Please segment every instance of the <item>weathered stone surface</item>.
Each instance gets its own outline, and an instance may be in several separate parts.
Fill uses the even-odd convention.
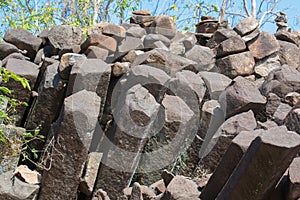
[[[12,59],[9,59],[6,65],[6,69],[15,73],[15,74],[25,78],[29,81],[30,88],[34,88],[39,72],[38,66],[28,61],[11,58]],[[14,94],[17,100],[21,101],[22,102],[29,102],[31,95],[31,91],[27,88],[22,87],[21,83],[17,82],[13,80],[10,80],[9,82],[5,84],[10,89],[14,90]],[[17,109],[16,124],[20,125],[26,109],[27,108],[23,106],[19,106]]]
[[[197,184],[193,181],[186,177],[182,176],[175,176],[172,180],[168,186],[161,199],[162,200],[184,200],[182,199],[189,200],[198,200],[199,198],[200,193],[198,190]]]
[[[217,57],[221,57],[226,56],[232,54],[239,53],[245,50],[246,50],[246,45],[245,43],[240,36],[234,36],[236,37],[231,37],[228,39],[227,39],[220,43],[220,44],[217,49]]]
[[[130,199],[128,200],[143,200],[142,191],[141,187],[139,183],[135,182],[133,185]]]
[[[151,14],[149,10],[135,10],[137,11],[133,11],[132,14],[137,15],[141,15],[150,16]]]
[[[39,38],[30,33],[24,29],[22,28],[18,28],[16,29],[11,29],[7,31],[3,39],[7,42],[12,44],[16,46],[18,49],[27,51],[26,54],[31,60],[33,60],[40,47],[42,43],[42,40]]]
[[[34,63],[38,65],[47,57],[49,58],[57,53],[56,52],[56,51],[53,46],[49,45],[48,45],[44,47],[38,51],[34,60]]]
[[[183,43],[184,42],[172,42],[170,45],[169,49],[171,53],[183,56],[185,52],[185,47]]]
[[[84,38],[83,32],[80,28],[71,26],[69,25],[57,25],[59,26],[55,26],[49,31],[48,36],[48,38],[53,47],[60,50],[71,48],[76,45],[80,45],[82,42]]]
[[[199,72],[198,74],[204,81],[206,85],[210,95],[210,98],[213,99],[217,100],[219,97],[219,96],[232,81],[231,79],[226,76],[225,75],[214,72],[209,72],[201,71],[203,72]]]
[[[291,106],[294,106],[300,102],[300,94],[296,92],[291,92],[287,94],[284,99],[286,103],[287,103]]]
[[[100,187],[106,190],[112,199],[116,199],[123,189],[129,185],[132,176],[135,172],[138,165],[143,148],[147,137],[149,137],[153,129],[154,121],[160,108],[160,106],[155,100],[148,90],[143,87],[139,84],[138,84],[119,95],[119,99],[117,103],[113,108],[113,112],[115,117],[115,121],[117,126],[115,135],[113,139],[114,143],[110,145],[106,158],[100,168],[100,172],[98,176],[99,177],[96,184],[96,188]]]
[[[19,52],[18,48],[14,45],[6,42],[4,41],[3,40],[0,44],[0,60],[2,60],[10,54],[14,53],[18,53]]]
[[[286,31],[278,31],[275,33],[275,37],[279,40],[285,41],[288,42],[293,43],[298,46],[299,44],[299,39],[296,34]]]
[[[72,67],[76,64],[79,65],[85,61],[86,60],[86,56],[84,55],[72,53],[67,53],[62,55],[58,69],[59,75],[62,79],[68,80],[69,78]]]
[[[112,67],[112,75],[116,77],[118,77],[127,73],[128,72],[129,72],[131,64],[132,63],[126,62],[117,62],[113,64]]]
[[[16,53],[18,52],[14,53],[13,53],[9,55],[2,60],[2,66],[6,66],[7,63],[9,59],[13,58],[16,59],[22,60],[26,60],[26,57],[20,53]]]
[[[238,76],[242,76],[251,75],[254,71],[255,61],[253,55],[250,51],[240,53],[227,56],[223,58],[217,60],[216,65],[217,63],[217,68],[219,72],[231,78],[234,78]]]
[[[242,39],[243,39],[245,43],[249,42],[255,39],[260,33],[260,31],[258,27],[257,29],[256,29],[252,32],[249,34],[242,37]]]
[[[132,50],[128,52],[122,59],[123,62],[128,62],[133,63],[137,56],[143,54],[144,52],[139,50],[135,51],[136,50]]]
[[[37,171],[33,171],[28,168],[29,167],[25,165],[21,165],[17,167],[13,173],[13,175],[23,180],[23,182],[27,183],[31,185],[36,185],[40,183],[41,177],[41,173],[40,175]]]
[[[101,34],[118,38],[125,38],[126,34],[126,31],[124,27],[117,25],[105,22],[101,23],[100,23],[93,26],[88,29],[88,35],[95,34]]]
[[[264,96],[267,96],[270,92],[274,93],[280,97],[283,98],[290,92],[300,92],[300,72],[298,71],[293,67],[287,65],[283,65],[280,69],[273,70],[268,76],[263,84],[261,88],[261,91]]]
[[[197,71],[210,71],[215,65],[215,55],[212,50],[207,47],[202,46],[198,45],[195,45],[193,48],[186,52],[185,57],[196,62],[197,62],[196,68],[197,66]]]
[[[80,191],[89,197],[91,196],[94,188],[94,186],[97,176],[100,164],[103,154],[104,153],[92,152],[88,155],[87,161],[85,164],[85,173],[84,173],[80,183]]]
[[[78,186],[79,186],[81,176],[91,142],[98,120],[98,115],[100,111],[100,104],[101,100],[96,93],[84,90],[82,90],[68,97],[64,101],[64,106],[59,118],[55,132],[56,141],[54,154],[52,157],[51,169],[48,171],[44,171],[42,181],[43,186],[38,199],[45,200],[56,199],[60,200],[67,199],[76,199]]]
[[[106,49],[101,48],[96,46],[89,46],[85,52],[84,54],[85,54],[87,58],[93,58],[100,59],[104,61],[106,60],[109,54],[109,51]]]
[[[255,129],[257,125],[256,120],[252,111],[250,111],[239,114],[232,117],[226,120],[219,128],[215,133],[209,134],[205,136],[204,142],[198,155],[202,158],[201,162],[202,168],[208,170],[210,174],[216,169],[227,149],[231,143],[232,140],[242,131],[251,131]]]
[[[273,116],[275,122],[279,125],[283,125],[284,123],[284,121],[287,116],[292,109],[292,107],[287,104],[283,103],[280,103]]]
[[[97,46],[108,50],[111,52],[115,52],[117,48],[117,40],[112,37],[107,36],[105,35],[94,33],[92,34],[90,34],[86,40],[81,44],[81,50],[82,52],[86,51],[89,46]]]
[[[155,16],[151,16],[137,15],[133,15],[130,19],[130,23],[138,24],[142,27],[147,27],[151,26],[151,25],[155,19],[156,18]]]
[[[100,108],[99,117],[101,118],[103,112],[107,94],[109,82],[110,82],[111,71],[111,67],[100,59],[87,59],[81,63],[76,63],[73,67],[71,71],[69,81],[66,96],[70,95],[82,90],[85,90],[95,92],[101,99],[101,104]]]
[[[236,37],[239,35],[236,32],[231,29],[220,29],[216,31],[215,31],[211,39],[210,38],[207,44],[208,47],[213,48],[217,47],[220,43],[232,37]]]
[[[281,103],[281,99],[277,95],[273,93],[269,93],[267,97],[266,112],[267,117],[271,118],[272,119],[274,114]]]
[[[253,17],[247,17],[242,20],[236,25],[234,29],[239,35],[243,36],[253,31],[259,26],[259,22]]]
[[[193,61],[183,57],[176,55],[164,50],[160,49],[155,49],[153,50],[145,53],[138,56],[132,64],[132,66],[140,65],[143,64],[155,67],[161,69],[171,76],[175,74],[177,72],[186,69],[186,70],[197,71],[196,67],[197,63]]]
[[[272,194],[274,188],[292,161],[293,157],[300,151],[300,136],[295,133],[282,129],[278,129],[270,134],[265,134],[255,139],[251,144],[243,157],[216,199],[242,199],[246,197],[257,199],[263,199],[268,198],[270,194]]]
[[[285,124],[286,126],[289,130],[297,132],[299,135],[300,133],[300,110],[299,106],[295,106],[295,107],[288,115],[285,120]]]
[[[155,189],[150,186],[151,187],[148,187],[144,185],[140,185],[138,186],[137,183],[138,182],[133,183],[137,185],[139,189],[137,190],[140,190],[143,198],[145,200],[151,200],[156,197]],[[122,192],[123,196],[122,197],[124,196],[126,200],[130,199],[132,196],[133,191],[136,195],[136,189],[135,192],[133,187],[127,187],[129,188],[125,188]]]
[[[171,41],[166,37],[164,35],[158,34],[149,34],[142,38],[143,40],[144,48],[147,49],[153,49],[157,47],[153,44],[156,42],[161,41],[164,45],[168,47],[169,46]]]
[[[238,77],[233,80],[233,83],[222,92],[219,99],[221,104],[222,108],[226,114],[226,117],[229,117],[247,110],[252,109],[255,113],[260,111],[266,102],[266,99],[262,96],[260,92],[253,82],[249,81],[242,77]]]
[[[138,27],[132,27],[130,28],[126,31],[126,35],[131,37],[140,38],[141,38],[148,33],[146,31],[144,28]]]
[[[293,44],[288,42],[280,41],[279,40],[280,48],[279,53],[281,65],[286,64],[295,68],[299,68],[300,66],[300,48]]]
[[[218,26],[218,21],[215,19],[207,19],[209,20],[204,20],[196,24],[196,33],[200,34],[202,33],[207,34],[211,34],[215,32],[217,30]]]
[[[13,171],[10,171],[0,175],[0,200],[21,200],[19,199],[25,200],[29,200],[36,199],[39,191],[40,186],[38,185],[33,185],[23,182],[19,179],[17,177],[13,176]]]
[[[141,39],[132,37],[126,37],[121,43],[118,47],[118,54],[119,56],[123,56],[130,51],[133,50],[143,49],[144,48],[143,41]]]
[[[295,158],[291,164],[288,170],[289,184],[288,189],[287,200],[292,200],[300,198],[300,178],[299,174],[300,166],[300,158],[298,157],[299,158]]]
[[[255,63],[255,67],[254,69],[255,73],[263,77],[269,76],[267,75],[272,71],[281,67],[280,61],[280,57],[278,56],[279,55],[273,54],[260,60]]]
[[[183,44],[185,47],[185,51],[187,51],[194,47],[196,45],[197,41],[197,39],[194,34],[188,32],[183,34],[184,33],[178,32],[177,33],[173,39],[172,38],[172,42],[174,42],[183,43]]]
[[[252,53],[255,58],[255,59],[260,60],[280,50],[280,46],[279,43],[274,36],[269,33],[265,32],[262,32],[256,39],[248,43],[247,44],[247,45],[249,49]]]
[[[22,128],[13,126],[11,125],[2,125],[1,127],[3,136],[12,141],[15,141],[12,146],[9,142],[3,143],[2,141],[0,148],[0,174],[8,172],[15,169],[17,167],[19,160],[20,154],[19,156],[19,151],[22,147],[21,137],[25,132],[26,130]]]
[[[110,199],[107,194],[106,192],[101,189],[100,189],[96,191],[94,196],[93,196],[92,200],[110,200]]]
[[[177,31],[177,26],[175,22],[171,17],[163,15],[156,17],[150,28],[150,32],[152,32],[156,34],[160,34],[165,36],[168,38],[172,38],[176,35]]]

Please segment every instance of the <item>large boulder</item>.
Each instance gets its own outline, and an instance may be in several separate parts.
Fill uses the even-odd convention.
[[[247,17],[242,20],[236,25],[234,29],[239,35],[243,36],[250,33],[256,29],[259,25],[259,22],[253,17]]]
[[[234,36],[221,42],[217,49],[217,57],[221,57],[226,56],[232,54],[239,53],[246,50],[246,45],[245,43],[240,36]]]
[[[283,41],[279,41],[280,47],[279,54],[281,65],[286,64],[295,68],[299,68],[300,66],[300,49],[297,45],[287,42]]]
[[[35,56],[39,49],[42,43],[42,39],[39,38],[30,33],[24,29],[22,28],[19,28],[15,29],[11,29],[7,31],[3,39],[5,41],[14,45],[19,49],[24,50],[26,50],[26,55],[33,61],[35,57]]]

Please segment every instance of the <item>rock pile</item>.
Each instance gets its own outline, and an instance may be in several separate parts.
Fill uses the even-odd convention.
[[[86,37],[81,29],[66,25],[56,26],[35,36],[22,29],[8,30],[0,44],[0,62],[3,67],[29,80],[32,91],[26,89],[13,80],[2,84],[14,90],[14,95],[17,99],[28,103],[28,107],[17,108],[17,126],[30,131],[40,126],[40,134],[46,137],[46,141],[38,141],[31,144],[35,149],[45,152],[35,162],[41,162],[50,169],[37,168],[41,175],[41,183],[29,183],[12,171],[17,165],[15,157],[0,168],[0,199],[29,199],[50,200],[81,199],[106,200],[110,199],[143,200],[250,199],[300,199],[300,166],[299,161],[300,141],[300,65],[299,32],[282,29],[274,35],[259,30],[259,23],[253,18],[245,18],[232,29],[219,25],[216,19],[205,16],[197,26],[197,33],[180,33],[175,23],[169,16],[153,16],[147,11],[135,11],[128,24],[119,25],[101,23],[89,28]],[[0,163],[11,154],[7,146],[0,145]],[[24,161],[31,169],[36,167]]]

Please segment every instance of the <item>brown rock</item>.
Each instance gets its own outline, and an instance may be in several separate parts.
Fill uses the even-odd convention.
[[[259,25],[259,23],[255,18],[251,17],[247,17],[242,20],[236,25],[234,29],[239,35],[243,36],[255,30]]]
[[[138,24],[143,27],[150,27],[153,22],[154,21],[156,17],[155,16],[151,16],[137,15],[133,15],[130,19],[130,23]]]
[[[247,44],[249,49],[252,53],[255,58],[255,59],[260,60],[267,56],[268,56],[280,50],[280,46],[278,42],[274,36],[266,32],[262,32],[257,38],[257,39],[252,41]]]
[[[107,194],[106,192],[101,189],[100,189],[96,191],[94,196],[93,196],[92,200],[110,200],[110,199]]]
[[[255,61],[253,55],[250,51],[249,51],[241,53],[230,55],[223,58],[218,59],[216,63],[219,72],[231,78],[234,78],[238,76],[242,76],[251,75],[254,71]]]
[[[142,191],[141,187],[139,183],[135,182],[133,185],[130,199],[128,200],[143,200]]]
[[[278,31],[275,33],[275,37],[279,40],[280,40],[292,43],[298,46],[299,44],[299,39],[296,34],[288,32],[289,31],[285,31],[281,30],[283,31]]]
[[[151,14],[149,10],[135,10],[137,11],[133,11],[132,14],[137,15],[139,15],[150,16]]]
[[[177,26],[175,22],[171,17],[163,15],[156,17],[150,28],[150,31],[154,33],[163,35],[169,38],[173,38],[176,34],[178,30],[177,31]]]
[[[279,55],[281,64],[286,64],[295,68],[300,68],[300,48],[296,46],[297,45],[287,42],[283,41],[279,41],[280,47]]]
[[[116,77],[118,77],[126,73],[130,70],[131,63],[127,62],[117,62],[113,64],[112,67],[112,75]]]
[[[18,177],[25,182],[32,185],[36,185],[40,183],[41,177],[41,176],[37,171],[33,171],[28,168],[28,166],[24,165],[19,165],[15,170],[13,174],[13,176],[17,176]]]
[[[284,121],[287,116],[292,109],[292,107],[287,104],[283,103],[280,103],[273,116],[275,122],[279,125],[283,125],[284,123]]]
[[[90,34],[88,38],[81,44],[81,48],[82,52],[86,51],[89,46],[98,46],[102,48],[106,49],[112,52],[115,52],[117,48],[117,42],[114,38],[100,34],[92,33],[94,34]]]
[[[124,27],[117,25],[105,22],[101,23],[100,23],[93,26],[88,29],[88,36],[90,36],[92,34],[101,34],[109,36],[119,38],[117,39],[124,38],[125,38],[126,34],[126,31]]]
[[[290,105],[290,106],[294,106],[300,102],[300,94],[296,92],[291,92],[287,94],[284,99],[286,100],[284,101]]]
[[[95,46],[89,46],[87,50],[83,53],[85,54],[87,58],[93,58],[100,59],[104,61],[107,59],[109,52],[107,49],[105,49]]]
[[[237,37],[231,37],[228,39],[221,42],[217,50],[217,57],[221,57],[226,56],[232,54],[239,53],[245,50],[246,50],[246,45],[245,43],[240,36],[235,36]]]

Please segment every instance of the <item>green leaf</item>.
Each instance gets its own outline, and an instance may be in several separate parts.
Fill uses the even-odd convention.
[[[1,91],[6,94],[11,94],[12,92],[13,91],[7,88],[8,87],[1,86],[0,88],[0,92]]]

